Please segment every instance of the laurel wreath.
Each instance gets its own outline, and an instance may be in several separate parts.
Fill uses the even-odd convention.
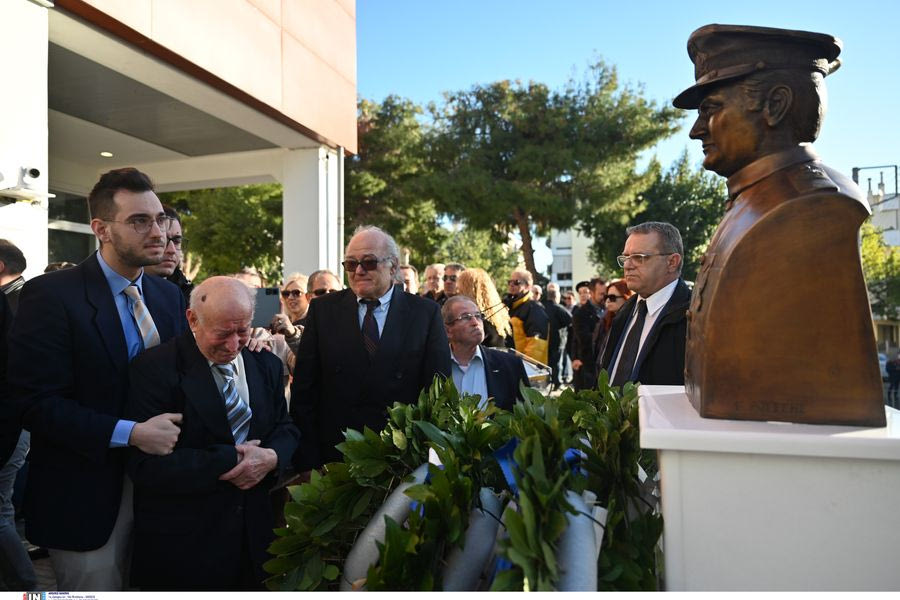
[[[608,511],[602,549],[597,562],[599,590],[650,590],[658,588],[657,547],[663,521],[647,498],[656,467],[653,455],[642,452],[639,443],[637,393],[632,383],[621,389],[609,386],[605,371],[594,390],[564,391],[558,398],[546,397],[531,389],[523,390],[526,399],[507,413],[490,404],[480,409],[478,396],[459,395],[451,383],[437,379],[412,405],[394,404],[387,425],[380,433],[348,431],[340,448],[345,460],[327,465],[323,474],[314,473],[309,483],[289,488],[291,498],[284,508],[286,527],[278,529],[265,568],[272,575],[266,582],[271,590],[338,590],[346,557],[366,524],[401,481],[427,460],[431,448],[442,466],[430,465],[428,480],[404,490],[416,507],[403,524],[387,518],[384,541],[378,544],[378,561],[368,569],[365,579],[348,583],[370,590],[442,590],[441,574],[450,554],[463,545],[471,511],[479,505],[479,490],[492,487],[504,502],[502,535],[495,550],[502,567],[487,574],[482,587],[498,591],[555,590],[562,567],[556,560],[558,541],[574,508],[566,500],[566,490],[593,492]],[[505,477],[496,457],[499,449],[513,439],[517,440],[511,468],[513,481]],[[580,459],[576,466],[571,463],[573,449]]]

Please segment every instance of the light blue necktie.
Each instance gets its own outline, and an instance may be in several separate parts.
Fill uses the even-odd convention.
[[[225,380],[225,384],[221,391],[224,398],[227,418],[236,444],[244,443],[248,437],[252,412],[250,408],[240,397],[237,390],[233,365],[229,363],[222,365],[214,365]]]

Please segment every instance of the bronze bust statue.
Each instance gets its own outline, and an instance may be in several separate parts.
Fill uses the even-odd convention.
[[[705,168],[727,178],[729,198],[725,214],[703,258],[689,308],[685,373],[686,393],[702,417],[869,426],[885,426],[885,415],[872,318],[860,261],[858,238],[859,225],[872,213],[864,196],[852,181],[823,164],[810,145],[818,136],[826,105],[824,78],[839,67],[840,40],[826,34],[750,26],[707,25],[691,33],[687,49],[695,68],[696,83],[674,99],[675,107],[699,110],[689,136],[702,142]]]

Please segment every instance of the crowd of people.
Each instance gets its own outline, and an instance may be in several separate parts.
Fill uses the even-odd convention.
[[[80,264],[51,264],[45,274],[25,281],[26,258],[12,243],[0,240],[0,404],[2,423],[0,450],[0,547],[3,583],[10,589],[35,589],[34,570],[14,525],[13,482],[24,479],[22,506],[27,540],[47,550],[60,590],[261,589],[263,568],[280,508],[276,489],[308,479],[311,471],[342,457],[336,447],[347,429],[382,429],[390,405],[411,402],[438,377],[449,379],[461,391],[510,409],[529,382],[523,359],[551,366],[553,386],[592,387],[601,368],[610,370],[616,382],[679,383],[683,353],[685,285],[680,279],[681,239],[673,226],[653,222],[628,229],[622,279],[579,282],[577,296],[551,282],[542,290],[528,270],[513,269],[502,293],[486,271],[456,262],[426,265],[420,287],[418,268],[400,262],[401,251],[389,233],[371,225],[358,228],[343,252],[347,288],[331,270],[289,275],[280,286],[280,307],[265,326],[253,326],[258,290],[266,284],[254,268],[210,278],[195,286],[182,271],[184,239],[179,213],[160,202],[147,175],[127,167],[104,173],[87,198],[99,249]]]

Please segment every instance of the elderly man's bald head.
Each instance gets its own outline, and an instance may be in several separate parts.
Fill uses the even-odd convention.
[[[190,327],[193,332],[200,352],[209,360],[218,364],[225,364],[235,359],[249,339],[255,303],[255,291],[237,279],[218,276],[207,279],[192,291],[187,316]]]
[[[254,289],[249,287],[241,281],[233,277],[215,276],[207,279],[193,289],[190,298],[190,309],[202,316],[220,311],[226,308],[233,307],[239,310],[249,311],[251,318],[255,307],[256,297]]]

